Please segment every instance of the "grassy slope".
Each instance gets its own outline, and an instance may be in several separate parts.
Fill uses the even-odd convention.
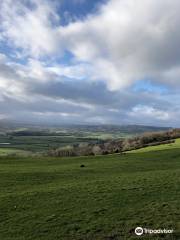
[[[165,150],[178,149],[176,148],[180,149],[180,139],[176,139],[175,142],[175,143],[168,144],[164,144],[155,146],[151,146],[143,148],[142,148],[135,150],[130,151],[129,153],[138,153],[149,152],[154,151]]]
[[[137,239],[132,230],[137,226],[149,227],[153,229],[160,228],[172,228],[177,231],[173,236],[167,235],[163,237],[159,235],[151,237],[146,236],[141,239],[180,239],[178,232],[180,229],[180,206],[179,202],[180,182],[180,149],[162,151],[121,155],[114,155],[106,156],[58,159],[52,158],[24,158],[0,157],[0,239],[5,240],[33,240],[100,239]],[[80,168],[80,164],[84,164],[86,168]]]

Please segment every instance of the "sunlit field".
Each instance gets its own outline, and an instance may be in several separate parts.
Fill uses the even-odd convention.
[[[174,230],[174,234],[142,235],[141,239],[180,239],[179,231],[180,229],[180,204],[179,200],[180,180],[180,149],[175,148],[169,150],[153,151],[92,157],[66,158],[0,157],[0,239],[5,240],[57,240],[61,239],[65,240],[104,239],[138,239],[133,230],[138,226],[154,229],[165,228]]]
[[[138,153],[149,152],[154,151],[167,150],[176,149],[180,149],[180,139],[175,139],[175,142],[173,143],[167,144],[163,144],[155,146],[150,146],[142,148],[135,150],[130,151],[129,153]]]

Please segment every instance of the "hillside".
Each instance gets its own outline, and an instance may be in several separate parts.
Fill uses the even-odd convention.
[[[138,226],[154,229],[162,228],[170,229],[174,229],[174,235],[156,235],[152,238],[145,234],[144,239],[180,239],[180,206],[179,201],[180,197],[178,194],[180,190],[180,148],[175,148],[171,150],[152,151],[140,153],[130,153],[121,155],[117,154],[113,155],[90,157],[66,158],[34,158],[0,157],[0,231],[0,239],[7,240],[57,240],[61,239],[66,240],[88,240],[95,239],[99,240],[126,239],[137,239],[134,233],[134,229]]]
[[[143,148],[142,148],[135,150],[130,151],[129,153],[138,153],[149,152],[154,151],[167,150],[180,149],[180,138],[176,139],[174,143],[164,144],[159,145],[155,146],[150,146]]]

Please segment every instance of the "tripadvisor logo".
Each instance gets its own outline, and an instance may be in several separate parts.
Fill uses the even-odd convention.
[[[135,232],[135,234],[140,236],[141,235],[143,234],[143,228],[141,227],[136,227]]]
[[[136,227],[135,232],[135,234],[139,236],[143,234],[143,233],[146,234],[172,234],[174,230],[172,229],[156,229],[154,230],[140,227]]]

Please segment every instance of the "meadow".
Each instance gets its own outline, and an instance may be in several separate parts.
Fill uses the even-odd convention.
[[[180,148],[168,149],[144,152],[138,152],[91,157],[58,158],[42,157],[24,157],[0,156],[0,239],[7,240],[85,240],[140,239],[180,239]],[[173,229],[174,233],[165,235],[161,234],[151,235],[145,234],[140,237],[135,236],[134,229],[138,226],[153,229]]]
[[[167,144],[163,144],[155,146],[150,146],[142,148],[135,150],[130,151],[130,153],[138,153],[149,152],[154,151],[167,150],[176,149],[180,148],[180,139],[175,139],[175,142],[173,143]]]

